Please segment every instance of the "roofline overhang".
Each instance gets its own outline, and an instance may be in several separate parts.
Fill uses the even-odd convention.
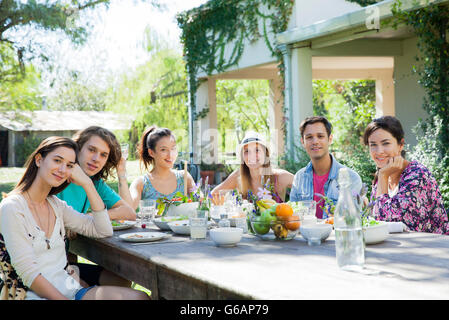
[[[374,4],[343,15],[309,25],[289,30],[277,35],[276,39],[279,46],[292,45],[303,46],[310,46],[311,41],[321,38],[327,38],[331,36],[337,37],[342,35],[341,40],[335,40],[330,42],[326,41],[327,46],[328,45],[351,40],[350,38],[360,38],[369,34],[378,33],[380,30],[373,28],[368,28],[366,24],[367,18],[375,12],[379,14],[379,22],[388,20],[393,17],[391,9],[396,0],[389,0]],[[449,3],[449,0],[402,0],[402,4],[401,9],[407,11],[413,11],[431,5],[436,5],[445,3]],[[318,43],[313,47],[319,47]],[[353,32],[348,34],[351,30]]]

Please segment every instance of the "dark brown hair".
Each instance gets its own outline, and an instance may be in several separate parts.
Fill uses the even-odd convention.
[[[108,158],[103,168],[96,174],[91,179],[96,180],[102,179],[106,180],[112,173],[113,168],[117,167],[118,164],[122,157],[120,145],[116,137],[112,132],[107,129],[97,126],[91,126],[87,128],[79,131],[74,135],[73,139],[78,145],[80,151],[83,147],[83,146],[92,136],[96,136],[100,137],[104,141],[105,141],[109,148],[109,153]]]
[[[39,154],[44,158],[51,152],[56,149],[60,147],[65,147],[71,149],[75,151],[76,159],[75,161],[78,162],[77,156],[78,154],[78,146],[75,141],[71,139],[66,137],[61,137],[53,136],[47,138],[43,140],[37,148],[28,158],[25,164],[26,169],[23,176],[15,187],[13,191],[25,192],[30,188],[36,177],[38,172],[39,168],[36,164],[35,157]],[[53,195],[61,192],[68,186],[68,182],[64,181],[60,186],[51,188],[49,195]]]
[[[149,154],[148,150],[150,149],[154,151],[157,143],[161,138],[166,137],[172,137],[176,142],[176,139],[172,132],[167,128],[158,128],[153,125],[145,130],[140,140],[137,150],[139,155],[140,162],[144,167],[146,171],[150,165],[154,165],[154,160]]]
[[[303,137],[305,129],[307,125],[316,123],[321,122],[325,127],[328,137],[331,135],[332,131],[332,126],[330,122],[325,117],[321,116],[312,116],[304,119],[301,123],[299,128],[301,136],[302,137]]]
[[[372,121],[366,128],[363,137],[364,144],[368,146],[368,140],[371,135],[375,130],[382,129],[388,132],[397,140],[398,144],[404,144],[404,132],[402,126],[400,122],[396,117],[390,116],[383,116],[378,118],[372,120]]]

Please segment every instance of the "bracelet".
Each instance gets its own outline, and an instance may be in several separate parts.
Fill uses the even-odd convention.
[[[121,179],[127,179],[127,175],[126,174],[124,175],[119,175],[118,178]]]

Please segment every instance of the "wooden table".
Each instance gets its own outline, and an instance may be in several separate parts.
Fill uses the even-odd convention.
[[[334,233],[320,246],[308,246],[305,240],[299,235],[291,241],[263,241],[251,235],[245,235],[236,247],[228,248],[216,247],[210,239],[193,241],[186,236],[172,236],[172,239],[180,239],[184,241],[136,245],[118,239],[118,235],[129,232],[142,231],[139,227],[121,231],[115,231],[113,237],[102,239],[90,239],[79,235],[76,240],[70,242],[70,251],[104,267],[151,290],[153,299],[317,299],[449,299],[449,236],[415,232],[391,234],[387,240],[379,244],[366,246],[366,273],[357,273],[340,270],[336,263]]]

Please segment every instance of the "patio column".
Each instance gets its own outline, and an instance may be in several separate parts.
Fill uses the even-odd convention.
[[[283,105],[282,88],[281,89],[282,83],[280,77],[273,79],[269,79],[269,121],[271,141],[270,143],[271,155],[270,155],[273,162],[278,163],[279,157],[284,154],[284,141],[283,120],[284,115],[282,109]]]
[[[303,47],[301,48],[294,48],[292,51],[291,65],[292,99],[292,107],[289,121],[291,133],[289,138],[292,139],[292,147],[297,146],[301,146],[300,139],[299,124],[307,117],[313,115],[313,97],[312,58],[311,49],[308,47]]]
[[[375,82],[376,90],[376,117],[379,117],[385,115],[395,116],[395,90],[393,76],[393,70],[387,72],[380,77],[376,79],[376,84]]]
[[[195,163],[199,163],[203,162],[209,164],[218,162],[218,136],[217,123],[216,100],[216,83],[215,79],[208,79],[199,85],[196,95],[196,114],[195,112],[197,130],[194,130],[195,134],[194,140],[195,142],[195,150],[194,155]],[[201,112],[207,110],[206,115],[202,115]]]

